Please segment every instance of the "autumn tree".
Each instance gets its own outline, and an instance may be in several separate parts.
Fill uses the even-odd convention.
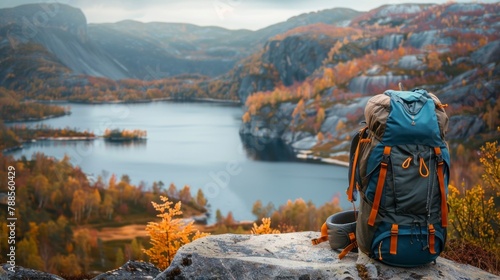
[[[263,205],[261,200],[257,200],[253,205],[252,210],[252,214],[254,214],[257,218],[257,220],[261,220],[266,217],[270,217],[273,212],[274,210],[275,212],[274,206],[272,202],[270,202],[265,206]]]
[[[29,222],[29,231],[23,239],[18,243],[17,247],[17,251],[16,260],[18,260],[19,264],[30,268],[40,270],[44,268],[44,263],[42,259],[39,254],[38,245],[38,239],[39,229],[37,224],[33,222]]]
[[[82,269],[78,262],[78,259],[75,254],[71,254],[67,255],[57,254],[57,255],[50,259],[49,265],[50,269],[51,272],[55,273],[59,273],[65,275],[79,275],[82,273]]]
[[[207,206],[207,200],[201,188],[197,190],[196,201],[198,205],[203,207]]]
[[[112,196],[108,193],[107,193],[104,198],[100,206],[101,213],[109,220],[111,220],[113,216],[114,212],[115,201]]]
[[[78,189],[78,190],[74,192],[72,201],[71,206],[71,210],[73,214],[75,222],[78,223],[82,218],[84,212],[85,200],[85,194],[83,190],[82,189]]]
[[[175,185],[176,184],[171,183],[167,191],[167,196],[171,199],[178,199],[179,197],[179,193]]]
[[[74,233],[74,239],[76,246],[76,255],[77,255],[81,265],[86,273],[89,269],[89,265],[91,262],[91,249],[92,245],[90,232],[89,230],[85,228],[86,229],[81,229]]]
[[[192,201],[192,197],[191,193],[190,186],[186,185],[179,191],[179,200],[180,200],[185,203],[188,203]]]
[[[182,246],[194,240],[208,235],[209,234],[199,232],[193,225],[193,221],[187,223],[181,219],[182,215],[181,206],[181,202],[178,202],[172,207],[173,202],[169,201],[168,197],[160,196],[162,203],[151,202],[153,206],[159,213],[157,217],[161,218],[161,222],[149,222],[146,228],[150,237],[151,248],[143,251],[150,257],[150,261],[156,264],[161,269],[166,269],[170,264],[178,249]]]
[[[234,217],[232,211],[229,211],[227,215],[224,220],[224,226],[225,224],[228,228],[229,227],[233,226],[237,224],[237,222]]]

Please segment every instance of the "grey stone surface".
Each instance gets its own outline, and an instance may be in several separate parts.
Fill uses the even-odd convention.
[[[0,279],[2,280],[6,279],[13,280],[23,280],[27,279],[46,280],[64,280],[64,279],[56,275],[27,268],[19,266],[15,266],[13,270],[11,265],[7,264],[2,264],[0,267]]]
[[[399,60],[398,65],[399,68],[407,70],[422,70],[427,68],[427,67],[423,61],[424,58],[420,56],[414,55],[405,55]]]
[[[123,265],[117,269],[103,273],[91,279],[94,280],[117,280],[140,279],[152,279],[158,275],[161,271],[151,263],[139,261],[128,261]]]
[[[400,34],[392,34],[384,36],[383,37],[377,40],[370,45],[371,49],[378,49],[393,50],[399,47],[399,45],[403,42],[404,38],[404,35]]]
[[[169,268],[158,275],[155,279],[304,279],[470,279],[498,279],[498,277],[474,267],[459,264],[443,258],[438,258],[436,263],[414,268],[405,268],[391,267],[369,258],[365,254],[350,253],[342,260],[338,260],[338,252],[332,250],[327,242],[315,246],[311,245],[311,239],[319,236],[320,232],[298,232],[284,234],[262,235],[238,235],[228,234],[211,236],[197,240],[182,247],[176,255],[173,262]]]
[[[294,149],[301,150],[309,150],[317,144],[317,140],[314,136],[310,136],[302,139],[292,144],[292,146]]]
[[[361,76],[353,78],[350,82],[348,86],[349,91],[355,93],[360,93],[370,95],[374,95],[382,92],[391,87],[389,86],[398,84],[398,82],[403,81],[409,77],[403,75],[401,76],[383,75],[381,76]]]
[[[490,43],[489,43],[471,54],[471,56],[472,60],[479,64],[498,63],[500,56],[500,40],[498,40]]]

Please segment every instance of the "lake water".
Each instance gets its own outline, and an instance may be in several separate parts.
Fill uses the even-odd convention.
[[[148,141],[131,145],[107,143],[101,139],[93,141],[41,141],[25,145],[24,149],[9,153],[18,158],[23,155],[30,158],[33,153],[40,152],[59,158],[69,155],[73,164],[80,166],[84,172],[93,176],[116,174],[117,178],[127,173],[134,184],[144,181],[149,188],[154,181],[162,181],[167,186],[172,182],[179,188],[185,185],[190,185],[194,196],[199,188],[203,190],[214,214],[216,209],[220,209],[224,215],[231,210],[237,220],[254,220],[251,210],[255,201],[259,199],[265,204],[272,202],[277,206],[298,198],[312,201],[318,206],[330,200],[337,194],[341,197],[341,206],[345,209],[351,207],[345,196],[345,190],[347,186],[347,168],[338,166],[291,161],[284,151],[274,146],[251,148],[243,144],[238,132],[241,122],[241,108],[212,103],[188,103],[158,102],[138,104],[106,104],[102,105],[70,104],[72,115],[27,124],[32,125],[43,123],[55,128],[67,127],[91,131],[101,136],[106,128],[135,129],[147,130]]]

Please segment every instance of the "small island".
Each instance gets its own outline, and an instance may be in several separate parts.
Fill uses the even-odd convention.
[[[106,141],[117,142],[141,141],[145,141],[147,138],[147,131],[143,130],[132,130],[122,129],[124,130],[116,129],[106,129],[104,133],[103,137]]]

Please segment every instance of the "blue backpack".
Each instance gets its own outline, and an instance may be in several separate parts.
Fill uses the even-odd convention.
[[[444,249],[446,241],[448,213],[447,200],[450,159],[445,136],[448,124],[448,118],[441,103],[437,97],[421,89],[411,91],[399,91],[389,90],[370,99],[365,108],[365,119],[368,125],[359,131],[352,141],[350,157],[348,199],[353,202],[360,196],[359,208],[356,223],[356,244],[362,252],[373,258],[390,265],[405,267],[419,266],[434,261]]]

